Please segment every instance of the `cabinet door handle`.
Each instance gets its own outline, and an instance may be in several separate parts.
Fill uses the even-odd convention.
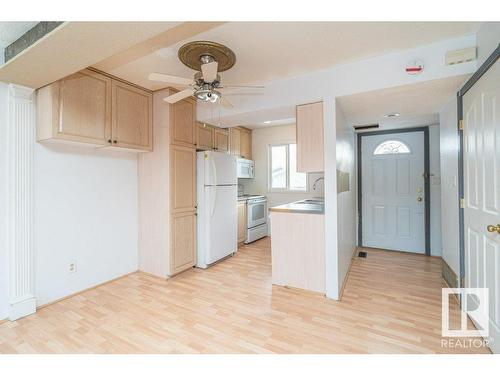
[[[114,140],[113,143],[116,144],[117,144],[117,140]]]
[[[108,143],[110,143],[111,145],[112,141],[111,139],[110,139],[108,139]]]

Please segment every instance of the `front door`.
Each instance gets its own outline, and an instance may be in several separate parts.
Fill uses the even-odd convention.
[[[492,339],[490,346],[493,352],[500,353],[500,83],[500,63],[498,60],[463,97],[464,131],[464,193],[465,275],[465,286],[472,288],[489,288],[489,333]]]
[[[419,131],[412,132],[372,135],[363,135],[361,142],[362,166],[362,246],[418,253],[425,253],[425,230],[424,159],[424,131]]]

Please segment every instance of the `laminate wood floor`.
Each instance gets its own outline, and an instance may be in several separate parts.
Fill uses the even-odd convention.
[[[206,270],[192,269],[169,280],[164,280],[141,273],[136,273],[40,309],[33,315],[14,322],[5,322],[0,325],[0,353],[438,353],[442,352],[487,353],[487,349],[441,348],[441,287],[446,286],[441,278],[441,259],[418,255],[367,249],[368,257],[354,259],[342,301],[332,301],[320,295],[271,285],[270,240],[264,239],[248,246],[241,247],[237,255]],[[453,320],[458,323],[458,308],[453,304]]]

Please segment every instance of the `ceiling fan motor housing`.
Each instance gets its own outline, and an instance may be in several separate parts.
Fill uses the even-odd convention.
[[[209,62],[217,61],[218,65],[218,71],[221,72],[229,69],[236,63],[236,57],[233,51],[227,47],[219,43],[211,41],[193,41],[195,42],[190,42],[181,46],[178,52],[178,56],[182,63],[192,69],[199,71],[201,70],[201,65]]]

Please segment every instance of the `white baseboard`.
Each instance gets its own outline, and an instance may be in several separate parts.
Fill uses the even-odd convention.
[[[36,297],[30,297],[30,298],[20,301],[10,305],[10,311],[8,319],[11,321],[13,321],[18,319],[32,314],[36,312]]]

